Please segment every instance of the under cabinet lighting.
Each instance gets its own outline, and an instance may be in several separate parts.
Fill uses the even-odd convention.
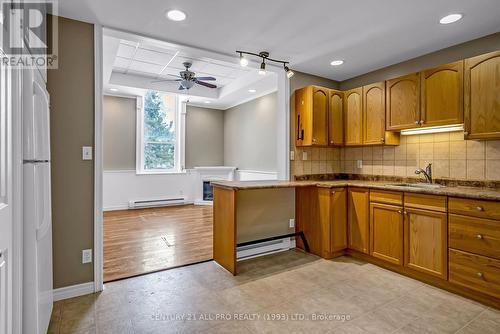
[[[462,14],[452,14],[445,16],[441,18],[439,22],[442,24],[448,24],[453,23],[461,19],[462,18]]]
[[[401,135],[416,135],[421,134],[440,133],[447,132],[460,131],[464,131],[464,127],[463,124],[455,124],[457,125],[452,125],[442,126],[423,128],[404,130],[401,131]]]

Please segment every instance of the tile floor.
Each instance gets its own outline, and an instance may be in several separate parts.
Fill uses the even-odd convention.
[[[297,251],[289,251],[240,263],[240,276],[233,277],[213,262],[209,262],[165,271],[106,284],[103,293],[75,298],[55,303],[49,333],[300,333],[500,333],[500,312],[480,304],[375,266],[346,257],[330,261]]]

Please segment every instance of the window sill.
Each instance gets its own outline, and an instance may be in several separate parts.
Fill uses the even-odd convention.
[[[136,175],[177,175],[182,175],[187,174],[187,171],[185,170],[183,171],[136,171]]]

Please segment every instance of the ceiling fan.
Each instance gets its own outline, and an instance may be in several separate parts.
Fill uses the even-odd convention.
[[[185,70],[180,72],[180,76],[169,74],[170,76],[177,77],[177,79],[166,79],[162,80],[152,81],[152,83],[167,82],[180,82],[179,90],[188,90],[196,84],[210,88],[217,88],[217,86],[213,84],[205,82],[203,81],[214,81],[217,79],[213,77],[196,77],[194,72],[193,72],[188,69],[192,66],[192,62],[184,62],[183,65],[185,68]]]

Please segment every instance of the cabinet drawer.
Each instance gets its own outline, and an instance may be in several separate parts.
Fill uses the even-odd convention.
[[[450,248],[449,253],[449,281],[458,285],[490,295],[500,299],[500,261],[490,258],[456,250]]]
[[[404,203],[405,207],[436,211],[442,212],[446,212],[446,196],[440,196],[423,194],[409,193],[404,193]]]
[[[370,202],[375,202],[389,204],[398,205],[402,205],[403,201],[403,194],[400,192],[385,191],[379,190],[371,190],[370,193]]]
[[[454,198],[449,198],[449,212],[454,213],[483,218],[488,218],[493,219],[500,220],[500,202],[490,201],[486,201],[470,199]]]
[[[500,259],[500,222],[494,220],[490,220],[450,214],[449,217],[449,247],[495,258]]]

